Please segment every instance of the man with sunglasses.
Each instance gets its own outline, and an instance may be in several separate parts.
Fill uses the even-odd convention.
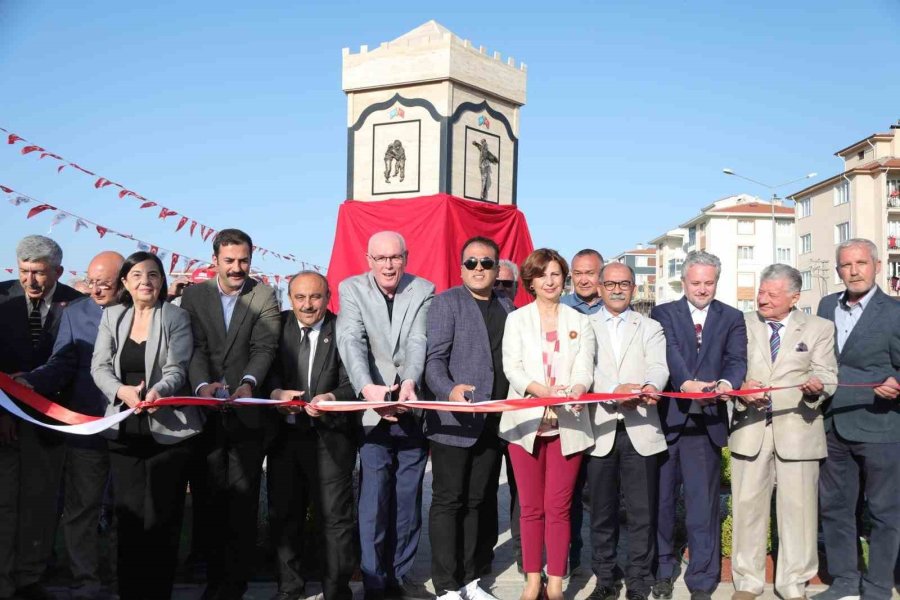
[[[427,461],[427,444],[417,412],[404,410],[401,402],[417,399],[424,372],[426,349],[426,316],[434,294],[432,282],[405,272],[408,254],[404,239],[398,232],[384,231],[375,234],[369,239],[366,256],[370,271],[344,280],[339,286],[340,306],[336,329],[338,349],[356,395],[369,402],[398,401],[397,408],[367,410],[363,413],[360,451],[361,477],[359,504],[359,524],[363,581],[366,599],[399,598],[415,600],[432,598],[423,586],[412,583],[408,577],[417,549],[421,526],[422,483]]]
[[[628,555],[625,577],[627,600],[646,600],[649,595],[656,544],[655,517],[659,454],[667,449],[656,407],[657,393],[665,387],[669,374],[666,363],[666,339],[660,324],[630,309],[635,287],[633,270],[625,264],[611,263],[600,269],[602,308],[591,320],[598,343],[594,380],[594,391],[627,395],[639,393],[637,397],[615,403],[603,403],[590,407],[596,445],[590,450],[587,469],[592,509],[590,514],[593,571],[597,577],[597,585],[589,600],[614,600],[619,595],[615,584],[621,576],[617,563],[620,491],[627,514]]]
[[[600,273],[604,266],[604,259],[599,252],[591,248],[587,248],[575,253],[571,263],[571,276],[574,293],[563,296],[561,302],[588,316],[597,314],[604,305],[600,295]],[[581,465],[572,500],[570,521],[571,535],[568,576],[579,574],[583,544],[581,533],[584,511],[584,500],[583,493],[587,479],[587,460],[583,460]],[[621,581],[621,572],[616,580]]]
[[[502,447],[498,435],[499,413],[479,414],[427,411],[425,431],[431,443],[433,493],[430,514],[430,537],[432,549],[432,578],[439,600],[495,600],[478,585],[478,576],[489,570],[496,523],[486,523],[485,515],[495,518]],[[506,397],[509,385],[502,367],[502,342],[507,314],[515,309],[510,300],[495,293],[494,286],[498,273],[499,248],[492,239],[474,236],[464,244],[461,253],[461,286],[450,288],[436,297],[428,313],[427,334],[426,382],[437,400],[453,402],[477,402]]]

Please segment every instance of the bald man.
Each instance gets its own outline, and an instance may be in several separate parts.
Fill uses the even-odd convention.
[[[20,382],[33,388],[43,395],[51,397],[58,395],[64,405],[77,413],[103,417],[108,401],[96,386],[90,373],[91,360],[102,314],[105,308],[118,303],[120,287],[119,274],[124,258],[116,252],[107,251],[99,254],[92,259],[87,271],[89,296],[70,303],[63,312],[52,354],[45,364],[19,377]],[[65,437],[63,464],[65,499],[62,522],[73,580],[72,599],[96,598],[100,590],[97,549],[98,524],[102,499],[108,475],[109,463],[106,440],[98,435],[83,436],[71,434]]]
[[[436,289],[431,282],[405,272],[408,253],[403,237],[395,232],[384,231],[371,236],[367,250],[369,272],[346,279],[339,286],[341,309],[337,319],[337,344],[355,394],[369,402],[416,400],[422,382],[426,353],[426,315]],[[393,408],[388,410],[366,410],[362,417],[361,474],[359,517],[361,564],[366,600],[401,598],[408,600],[428,599],[432,597],[423,587],[410,581],[408,576],[416,553],[421,525],[422,484],[427,458],[427,442],[423,434],[420,416],[411,411]]]

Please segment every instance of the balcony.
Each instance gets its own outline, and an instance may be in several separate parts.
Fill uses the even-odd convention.
[[[887,248],[889,253],[900,253],[900,238],[894,235],[888,235],[887,238]]]
[[[888,193],[887,200],[887,206],[889,212],[900,212],[900,190],[895,190]]]

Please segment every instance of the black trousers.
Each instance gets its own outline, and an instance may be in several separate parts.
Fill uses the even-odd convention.
[[[429,527],[432,555],[432,578],[436,594],[440,596],[449,591],[456,591],[477,578],[490,564],[490,555],[495,537],[496,523],[490,528],[483,528],[485,514],[496,515],[498,477],[502,452],[500,441],[496,434],[486,430],[472,447],[463,448],[432,442],[431,447],[433,490]]]
[[[207,570],[207,594],[214,592],[224,598],[240,598],[246,590],[256,554],[258,505],[264,448],[264,428],[250,428],[244,425],[232,411],[210,412],[202,435],[206,454],[210,495],[208,507],[211,523],[215,524],[211,531],[209,556]]]
[[[589,456],[587,470],[591,501],[591,522],[592,568],[597,577],[598,585],[613,586],[616,579],[617,550],[619,534],[620,489],[625,505],[628,557],[625,579],[628,590],[648,594],[653,580],[653,564],[656,548],[656,516],[658,469],[657,455],[642,456],[635,449],[622,424],[617,427],[615,440],[612,451],[604,457]]]
[[[516,563],[520,571],[523,565],[522,560],[521,540],[520,531],[520,507],[518,499],[518,492],[514,473],[508,451],[508,442],[501,440],[503,451],[503,458],[507,479],[507,484],[510,498],[509,507],[509,525],[513,550]],[[492,544],[495,546],[497,541],[496,535]]]
[[[819,488],[820,510],[829,574],[834,578],[833,587],[850,595],[858,595],[861,585],[863,597],[877,600],[890,598],[894,581],[894,572],[900,548],[900,443],[851,442],[843,438],[832,429],[826,434],[828,454],[820,469]],[[870,539],[868,570],[861,577],[857,567],[857,525],[855,510],[859,490],[860,474],[864,481],[866,500],[873,523]]]
[[[173,445],[160,445],[147,436],[120,436],[119,441],[110,442],[110,463],[113,479],[115,508],[118,532],[118,575],[119,597],[123,600],[158,600],[171,597],[176,569],[187,477],[186,466],[195,444],[192,438]]]

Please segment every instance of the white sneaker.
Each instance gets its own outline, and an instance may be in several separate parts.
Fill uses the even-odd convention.
[[[500,600],[488,592],[482,589],[478,586],[479,578],[467,584],[463,589],[459,590],[463,600]]]
[[[445,594],[437,597],[437,600],[465,600],[459,592],[455,591],[447,591]]]

